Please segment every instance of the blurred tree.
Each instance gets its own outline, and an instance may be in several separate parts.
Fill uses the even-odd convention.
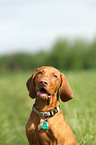
[[[89,42],[84,40],[85,39],[78,39],[74,41],[74,43],[69,41],[66,39],[58,39],[58,41],[56,41],[52,47],[52,50],[48,52],[49,51],[45,52],[42,51],[33,55],[34,54],[27,54],[23,53],[21,54],[17,54],[1,56],[0,59],[0,72],[5,72],[9,70],[22,70],[35,69],[43,65],[50,65],[59,69],[64,69],[68,70],[77,69],[89,69],[96,68],[96,39],[93,40],[93,42]]]
[[[50,60],[52,65],[57,68],[64,69],[65,67],[65,70],[68,66],[67,65],[67,61],[66,61],[70,52],[70,42],[69,44],[67,40],[60,39],[53,45],[53,49],[51,53],[51,60]]]

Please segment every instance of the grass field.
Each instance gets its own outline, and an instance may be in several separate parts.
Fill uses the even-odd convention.
[[[25,85],[28,78],[32,73],[33,72],[13,72],[15,73],[0,74],[0,145],[26,145],[28,144],[25,131],[25,126],[32,108],[32,104],[35,101],[28,97],[28,92]],[[64,103],[60,101],[61,106],[61,110],[63,111],[65,118],[67,122],[75,134],[78,145],[96,145],[96,70],[91,70],[93,71],[86,71],[70,72],[66,72],[65,74],[70,84],[73,91],[74,97],[74,99],[68,102]]]

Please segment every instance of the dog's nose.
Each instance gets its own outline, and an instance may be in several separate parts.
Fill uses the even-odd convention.
[[[48,81],[46,80],[42,80],[44,79],[40,80],[40,85],[44,85],[45,87],[48,83]]]

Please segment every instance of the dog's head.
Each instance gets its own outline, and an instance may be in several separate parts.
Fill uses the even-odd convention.
[[[70,86],[68,82],[63,73],[61,73],[56,69],[52,67],[47,66],[43,66],[43,67],[38,68],[28,80],[26,84],[27,84],[27,87],[29,92],[29,96],[32,98],[38,97],[45,100],[49,100],[47,99],[51,97],[56,94],[57,94],[57,93],[60,87],[60,96],[61,100],[65,102],[73,98],[73,94]]]

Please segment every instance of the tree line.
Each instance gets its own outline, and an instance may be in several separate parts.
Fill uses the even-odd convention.
[[[58,39],[53,45],[49,51],[42,51],[35,54],[22,53],[12,54],[8,55],[0,56],[0,72],[8,71],[22,70],[31,70],[44,65],[45,66],[47,65],[55,67],[58,69],[70,70],[83,69],[95,69],[96,67],[96,39],[92,40],[94,41],[89,42],[86,40],[82,39],[78,39],[73,42],[66,39]]]

